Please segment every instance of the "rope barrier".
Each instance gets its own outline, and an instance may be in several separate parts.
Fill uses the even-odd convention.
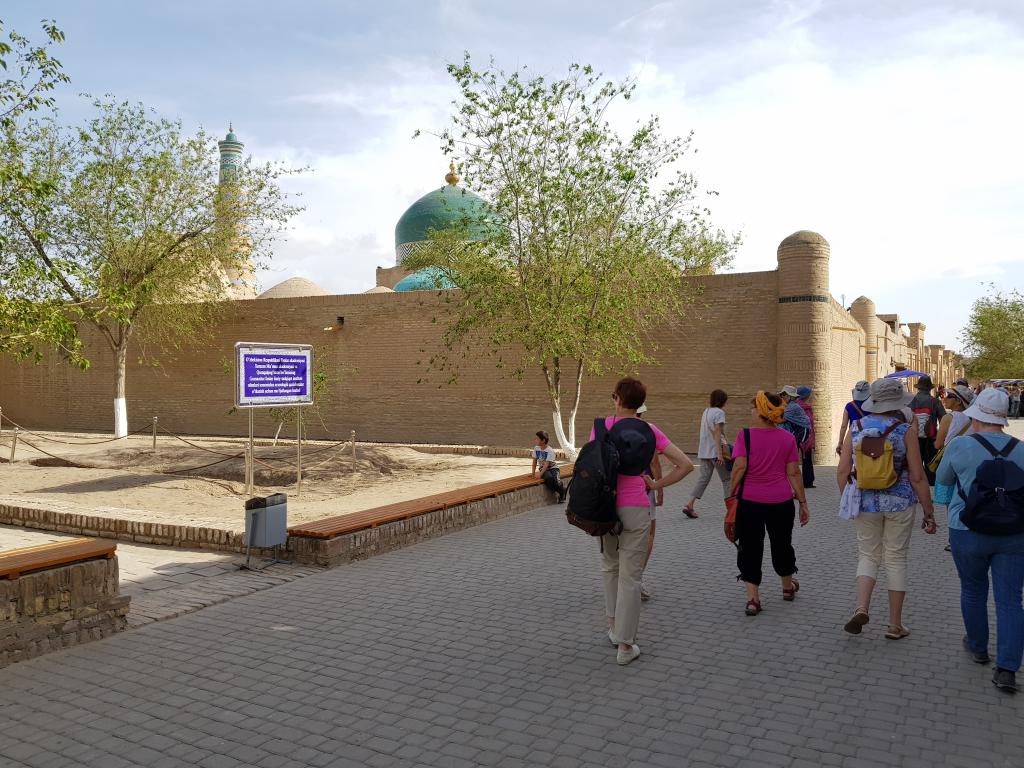
[[[47,451],[24,438],[27,434],[40,440],[70,446],[84,446],[111,443],[125,438],[112,438],[95,441],[68,441],[49,437],[27,429],[11,419],[5,418],[7,422],[18,428],[21,442],[26,446],[44,455],[78,468],[97,469],[111,469],[111,468],[82,463]],[[201,465],[179,469],[156,470],[159,474],[176,475],[194,472],[244,457],[244,452],[230,454],[207,448],[168,430],[162,426],[156,427],[166,435],[196,449],[223,458]],[[279,469],[268,462],[277,462],[292,467],[292,459],[283,457],[268,457],[259,458],[252,456],[253,461],[272,471]],[[351,440],[343,440],[315,449],[305,455],[312,456],[330,451],[334,451],[351,445]],[[313,471],[334,460],[336,456],[332,455],[319,462],[303,468],[307,471]],[[124,436],[128,437],[151,431],[153,425],[148,425]],[[202,479],[225,488],[223,483],[209,478],[197,477]]]
[[[174,433],[173,433],[161,426],[157,428],[169,436],[182,442],[194,448],[216,455],[233,458],[233,455],[203,447],[184,438]],[[146,428],[151,430],[151,427]]]
[[[206,464],[188,468],[175,470],[162,470],[162,474],[179,474],[191,472],[224,463],[231,460],[243,457],[245,453],[241,453]]]
[[[27,429],[5,415],[4,420],[18,428],[22,434],[28,434],[44,441],[74,446],[98,445],[113,442],[151,430],[151,426],[147,426],[130,433],[124,437],[117,437],[94,441],[69,441],[53,438]]]
[[[94,468],[64,457],[58,456],[38,447],[22,437],[20,441],[29,447],[45,455],[58,460],[66,462],[77,467],[86,468]]]
[[[313,471],[328,463],[338,457],[336,455],[332,455],[321,461],[308,467],[304,467],[304,470],[309,471]],[[342,445],[338,445],[336,448],[344,447]],[[347,442],[343,445],[348,445]]]

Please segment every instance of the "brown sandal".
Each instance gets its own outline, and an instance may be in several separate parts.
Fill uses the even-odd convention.
[[[783,589],[783,601],[794,601],[796,593],[800,590],[800,584],[796,579],[792,579],[793,588],[789,589]]]
[[[860,608],[853,615],[844,626],[844,631],[855,635],[861,633],[865,625],[869,623],[869,616],[867,612]]]
[[[745,612],[747,616],[756,616],[762,611],[762,607],[760,602],[755,600],[748,600],[746,605]]]

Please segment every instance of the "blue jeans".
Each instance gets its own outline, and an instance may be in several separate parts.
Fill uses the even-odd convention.
[[[986,535],[967,530],[949,529],[954,561],[961,581],[961,608],[969,645],[973,652],[987,651],[989,635],[987,603],[990,569],[992,577],[993,595],[996,607],[997,639],[996,664],[1000,668],[1014,672],[1019,671],[1024,651],[1024,610],[1022,606],[1022,587],[1024,583],[1024,534],[1005,536]]]

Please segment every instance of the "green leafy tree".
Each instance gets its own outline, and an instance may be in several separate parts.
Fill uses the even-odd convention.
[[[214,323],[232,289],[230,278],[250,276],[254,267],[270,256],[270,246],[299,208],[291,203],[278,182],[287,169],[245,161],[225,182],[219,184],[217,140],[203,132],[185,136],[180,123],[158,117],[141,105],[104,100],[94,100],[96,115],[76,130],[62,127],[51,120],[32,120],[6,139],[3,161],[21,170],[0,192],[0,230],[9,233],[0,258],[16,277],[20,300],[38,307],[60,307],[74,322],[92,325],[114,356],[115,436],[127,434],[125,397],[127,353],[134,343],[142,358],[195,342]]]
[[[60,62],[52,57],[46,45],[35,45],[26,37],[13,30],[6,29],[4,22],[0,20],[0,93],[0,127],[7,128],[12,126],[18,117],[25,113],[53,106],[53,90],[57,85],[69,82]],[[44,20],[41,25],[45,37],[49,44],[59,44],[64,42],[64,34],[52,20]]]
[[[40,345],[55,346],[77,365],[86,366],[74,326],[60,302],[38,302],[30,300],[33,275],[2,256],[8,233],[0,228],[0,352],[7,352],[19,357],[38,357]],[[11,134],[17,131],[20,119],[30,113],[53,108],[53,91],[59,85],[70,81],[59,62],[47,48],[64,42],[64,35],[53,21],[43,21],[41,25],[46,44],[38,45],[16,31],[8,29],[0,19],[0,139],[9,140]],[[34,180],[20,176],[20,168],[7,162],[0,155],[0,189],[9,190],[15,181],[26,187]],[[37,197],[46,190],[35,189]]]
[[[435,266],[462,291],[448,298],[450,313],[442,351],[431,359],[432,368],[456,374],[459,358],[484,351],[494,356],[498,365],[519,377],[529,370],[539,370],[550,401],[557,440],[570,455],[575,453],[575,421],[586,374],[632,370],[655,359],[651,330],[679,318],[693,296],[683,276],[709,274],[728,264],[739,239],[711,226],[708,209],[699,203],[697,179],[682,165],[693,137],[666,137],[656,116],[640,122],[625,136],[608,123],[607,111],[633,94],[634,82],[607,82],[588,66],[572,65],[566,78],[551,80],[522,71],[505,72],[493,65],[476,70],[468,56],[447,68],[460,90],[450,125],[438,135],[445,153],[460,156],[466,185],[488,201],[492,210],[475,221],[464,219],[445,231],[435,233],[403,262],[409,270]]]
[[[1024,378],[1024,294],[1016,290],[1005,293],[992,285],[990,295],[980,298],[974,302],[968,322],[961,335],[965,356],[972,359],[967,368],[972,376],[984,379],[999,378]]]

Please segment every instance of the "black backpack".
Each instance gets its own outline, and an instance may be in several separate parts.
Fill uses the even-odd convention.
[[[619,456],[618,474],[633,476],[640,476],[649,469],[656,453],[656,437],[650,425],[640,418],[626,418],[615,422],[608,434]]]
[[[616,488],[619,465],[619,453],[606,427],[604,418],[597,418],[594,423],[594,439],[584,445],[576,459],[572,480],[569,487],[566,514],[568,522],[593,536],[609,534],[617,535],[623,528],[616,511]]]
[[[958,481],[957,488],[966,505],[959,518],[967,528],[978,533],[992,535],[1011,535],[1024,533],[1024,470],[1016,463],[1006,459],[1021,441],[1012,437],[1002,450],[997,450],[978,433],[969,436],[985,447],[992,457],[982,462],[977,469],[975,479],[966,494]]]

